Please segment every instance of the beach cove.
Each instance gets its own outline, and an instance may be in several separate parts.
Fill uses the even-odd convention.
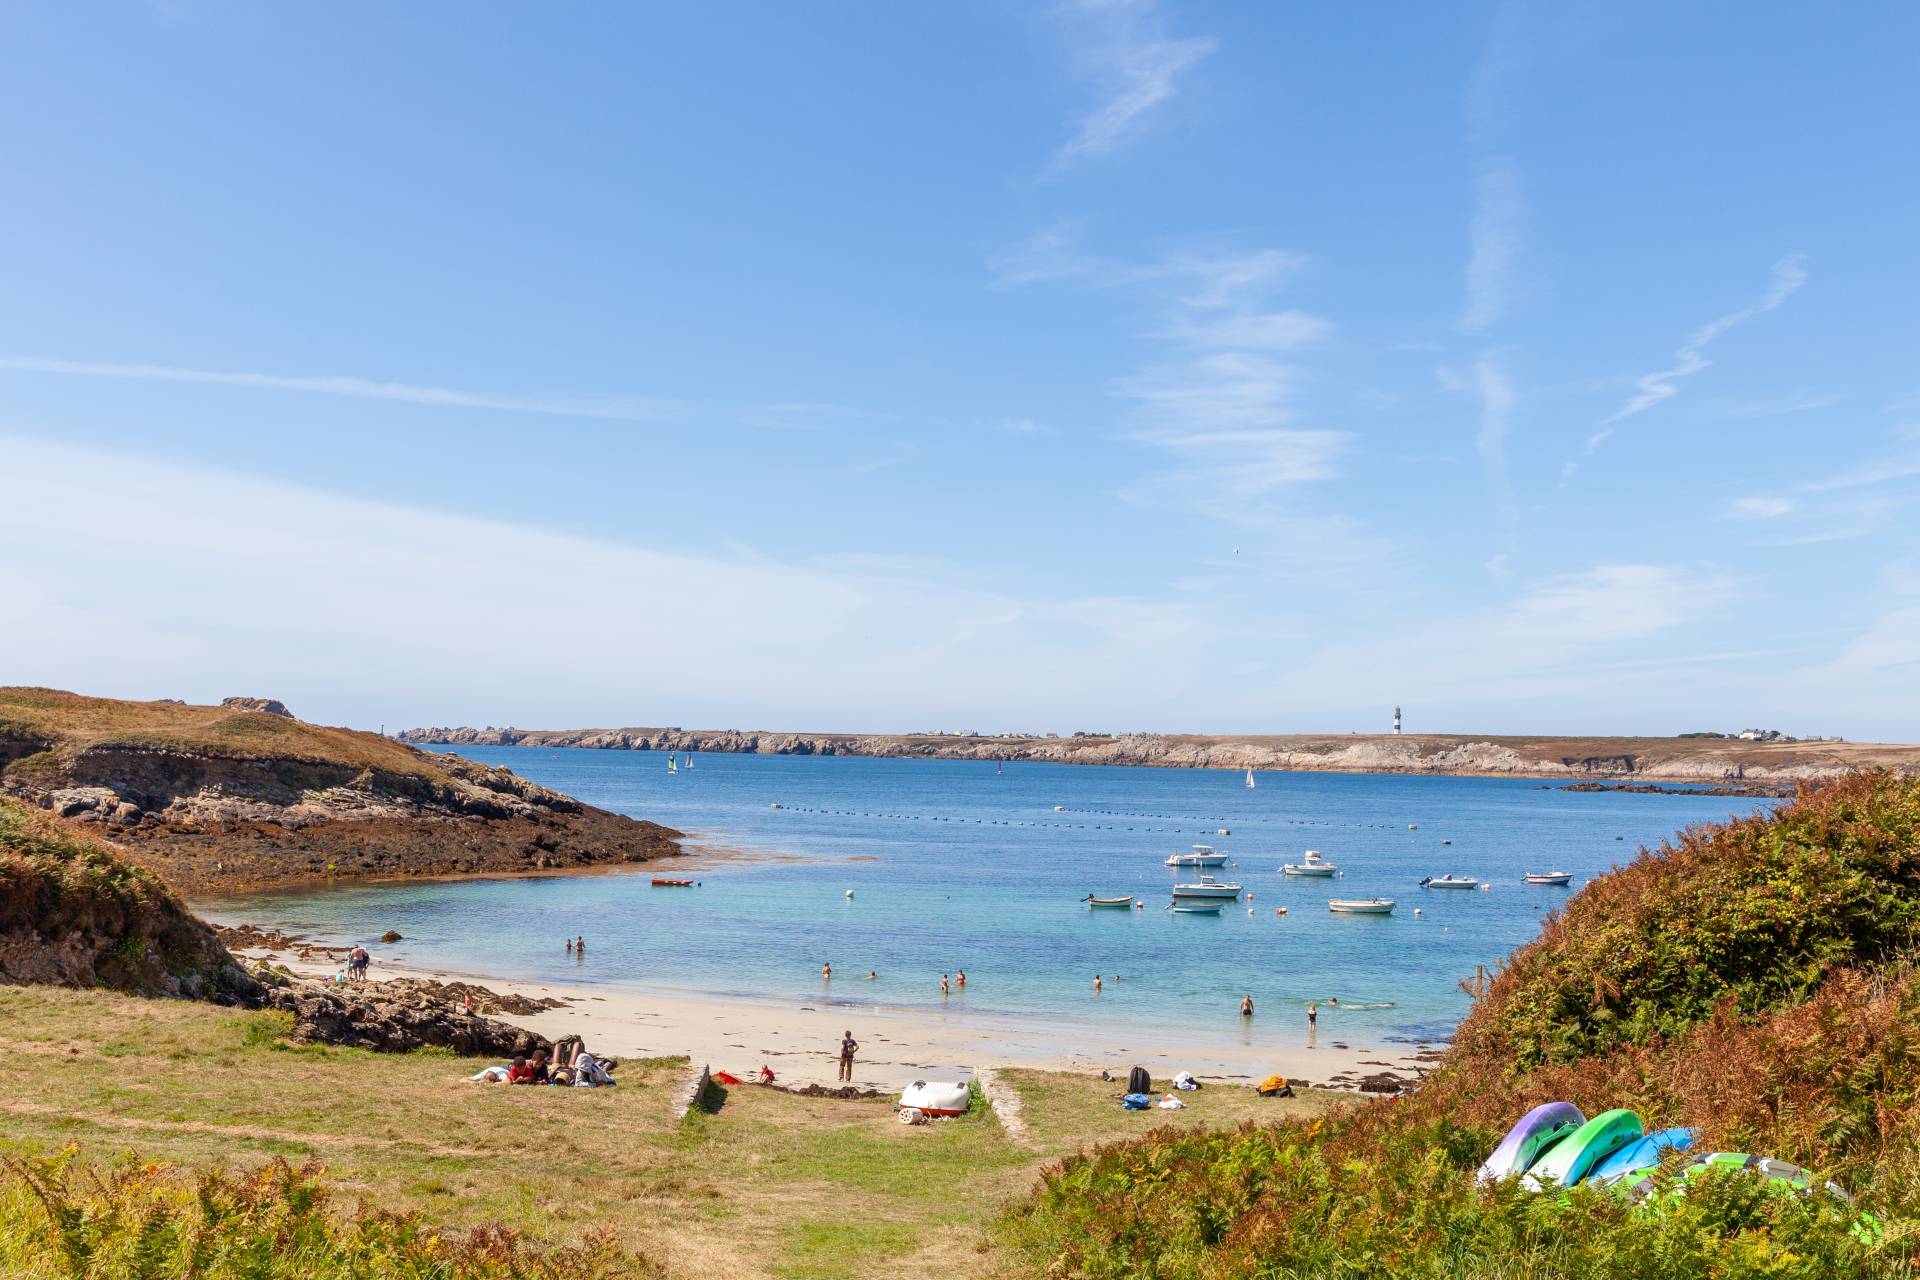
[[[208,918],[373,947],[376,976],[445,975],[570,1000],[570,1008],[514,1019],[546,1034],[580,1029],[614,1053],[692,1053],[736,1074],[766,1062],[795,1082],[831,1081],[830,1048],[847,1027],[864,1045],[856,1082],[889,1089],[916,1077],[991,1064],[1100,1070],[1130,1063],[1232,1078],[1280,1073],[1350,1087],[1372,1072],[1416,1070],[1423,1050],[1444,1042],[1471,1001],[1458,983],[1528,939],[1569,891],[1520,884],[1524,872],[1552,868],[1574,872],[1574,888],[1688,825],[1767,808],[1768,800],[1687,795],[1569,794],[1529,779],[1261,773],[1250,790],[1239,774],[1037,764],[758,756],[702,756],[669,776],[661,753],[471,747],[464,752],[611,810],[661,821],[691,834],[689,857],[639,873],[378,883],[200,901]],[[1167,853],[1210,842],[1237,859],[1219,872],[1252,895],[1217,918],[1170,916]],[[1330,917],[1327,897],[1394,896],[1401,906],[1386,919]],[[1336,881],[1289,880],[1276,871],[1311,847],[1344,869]],[[1450,871],[1485,880],[1490,892],[1435,894],[1416,887],[1423,877]],[[1145,910],[1088,911],[1086,894],[1135,894]],[[697,888],[653,888],[654,874],[697,879]],[[971,981],[942,995],[939,980],[962,969]],[[1305,1014],[1317,1001],[1319,1024],[1310,1048]],[[562,948],[576,934],[589,940],[583,956]],[[1255,1017],[1238,1016],[1241,996],[1253,997]]]

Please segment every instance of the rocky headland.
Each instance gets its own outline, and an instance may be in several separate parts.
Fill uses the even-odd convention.
[[[199,894],[344,878],[523,873],[641,862],[678,854],[677,831],[596,808],[498,769],[449,754],[431,753],[366,732],[307,724],[272,699],[230,698],[218,707],[91,698],[48,689],[0,688],[0,794],[99,830],[181,892]]]
[[[131,861],[121,849],[88,828],[0,798],[0,983],[109,988],[131,995],[202,1000],[233,1007],[277,1010],[289,1016],[285,1034],[296,1041],[349,1045],[395,1052],[438,1045],[469,1055],[510,1055],[549,1045],[536,1034],[483,1015],[509,1011],[513,1001],[486,990],[416,981],[337,987],[238,959],[215,929],[198,919],[152,871]]]
[[[1721,739],[1339,734],[1216,736],[1172,734],[1054,737],[974,737],[958,735],[873,735],[652,728],[537,730],[490,728],[419,728],[396,735],[404,742],[450,746],[494,745],[797,755],[851,755],[898,758],[1035,761],[1054,763],[1296,771],[1324,771],[1629,780],[1783,786],[1827,780],[1864,768],[1881,767],[1920,773],[1920,746],[1822,742],[1755,742]]]

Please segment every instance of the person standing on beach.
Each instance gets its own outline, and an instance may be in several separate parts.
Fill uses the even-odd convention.
[[[858,1046],[849,1029],[843,1032],[843,1039],[840,1046],[839,1072],[838,1079],[851,1082],[854,1059]]]
[[[1307,1009],[1307,1018],[1310,1035],[1316,1030],[1318,1006],[1316,1002],[1310,1002]]]

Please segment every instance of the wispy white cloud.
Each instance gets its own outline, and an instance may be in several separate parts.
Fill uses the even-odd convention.
[[[1010,434],[1028,436],[1051,434],[1054,429],[1051,425],[1029,418],[1008,418],[1001,423],[1001,429]]]
[[[1246,312],[1218,318],[1196,320],[1187,316],[1178,317],[1166,331],[1167,336],[1193,347],[1279,352],[1296,350],[1324,339],[1332,328],[1326,319],[1298,310],[1283,310],[1270,312]]]
[[[1465,280],[1466,304],[1460,320],[1460,329],[1469,334],[1485,334],[1506,312],[1511,304],[1525,216],[1519,169],[1510,156],[1492,156],[1481,161],[1477,177],[1474,209],[1469,229],[1470,249]]]
[[[1765,520],[1778,518],[1794,511],[1798,504],[1791,499],[1767,496],[1750,496],[1736,499],[1729,503],[1725,518],[1741,520]]]
[[[1809,492],[1819,492],[1875,486],[1920,476],[1920,460],[1905,459],[1884,461],[1863,466],[1801,485],[1802,489]]]
[[[1618,411],[1603,420],[1603,426],[1614,424],[1651,408],[1678,393],[1680,381],[1709,367],[1710,361],[1702,354],[1707,346],[1733,328],[1779,307],[1805,283],[1807,276],[1798,255],[1783,260],[1775,265],[1769,287],[1756,302],[1716,318],[1698,330],[1675,353],[1674,362],[1670,367],[1644,375],[1636,380],[1637,391]],[[1604,434],[1597,437],[1597,441],[1604,441]]]
[[[513,396],[381,381],[348,375],[294,376],[248,372],[213,371],[160,365],[89,362],[15,355],[0,357],[0,370],[7,370],[97,378],[190,383],[341,396],[429,405],[646,423],[665,422],[683,410],[671,402],[657,399],[562,396]]]
[[[1726,403],[1720,409],[1722,416],[1733,419],[1754,419],[1784,416],[1830,407],[1840,402],[1842,397],[1836,394],[1795,394],[1769,398],[1745,400]]]
[[[1072,0],[1057,11],[1067,26],[1076,72],[1096,85],[1101,99],[1081,119],[1073,137],[1058,149],[1052,161],[1055,169],[1109,153],[1138,132],[1148,114],[1177,96],[1182,78],[1218,47],[1210,37],[1174,37],[1168,33],[1154,0]]]
[[[1505,518],[1511,519],[1513,500],[1507,457],[1513,412],[1519,398],[1506,369],[1502,351],[1484,351],[1476,358],[1473,382],[1481,404],[1480,425],[1475,438],[1475,444],[1497,505]]]

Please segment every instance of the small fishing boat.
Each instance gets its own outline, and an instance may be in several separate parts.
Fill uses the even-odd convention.
[[[1470,890],[1478,888],[1480,882],[1473,878],[1457,876],[1450,874],[1439,877],[1429,877],[1420,882],[1422,887],[1430,889],[1455,889]]]
[[[1165,860],[1164,865],[1175,867],[1216,867],[1223,866],[1227,863],[1229,855],[1215,850],[1211,845],[1197,844],[1192,847],[1192,852],[1183,854],[1179,853],[1171,854]]]
[[[1338,873],[1337,866],[1324,860],[1319,852],[1314,850],[1306,850],[1302,863],[1293,863],[1283,864],[1280,870],[1283,875],[1299,877],[1332,877]]]
[[[1354,900],[1329,899],[1329,909],[1331,913],[1383,915],[1391,914],[1396,904],[1396,900],[1377,898]]]
[[[1218,916],[1222,909],[1222,904],[1218,902],[1187,901],[1177,900],[1166,909],[1177,914],[1198,914]]]
[[[1572,873],[1560,871],[1551,871],[1544,873],[1526,873],[1523,878],[1526,884],[1564,886],[1570,884]]]
[[[1134,901],[1132,896],[1105,898],[1090,894],[1084,901],[1092,908],[1115,908],[1126,909],[1131,907]]]
[[[1177,883],[1173,886],[1173,894],[1176,901],[1183,899],[1204,899],[1237,900],[1243,890],[1240,884],[1219,882],[1204,873],[1197,882]]]
[[[656,877],[651,879],[651,886],[656,887],[694,887],[696,881],[689,879],[684,879]]]

